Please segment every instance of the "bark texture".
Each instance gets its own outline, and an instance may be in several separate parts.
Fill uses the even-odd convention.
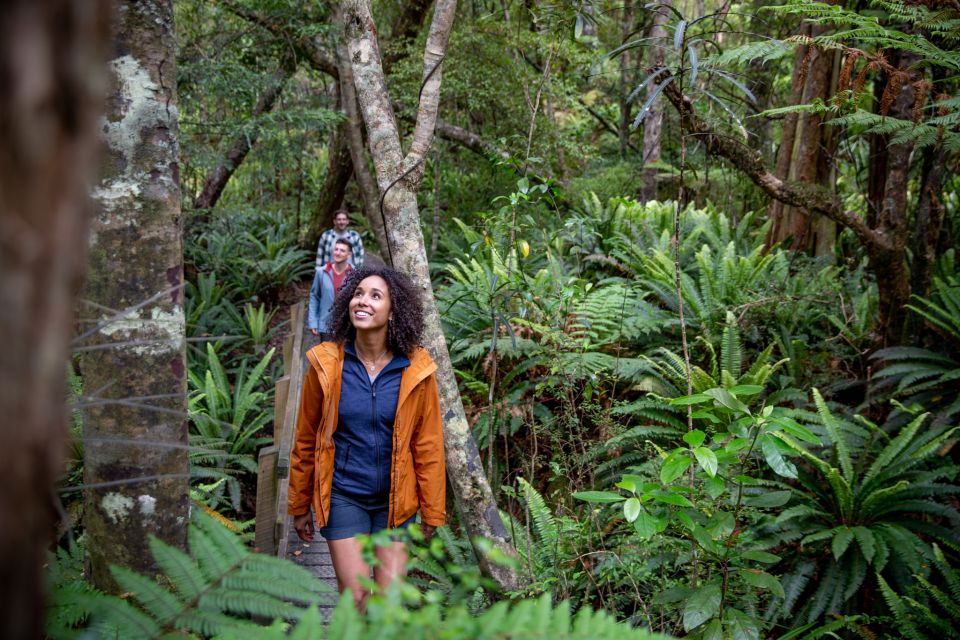
[[[835,182],[832,158],[836,145],[835,128],[825,126],[821,115],[810,113],[790,113],[784,120],[782,139],[778,154],[776,175],[782,179],[834,186]],[[773,201],[768,209],[772,224],[766,238],[766,245],[770,247],[790,238],[792,250],[812,250],[816,256],[832,256],[836,235],[836,223],[822,216],[813,214],[803,208]],[[837,51],[805,45],[797,48],[794,60],[792,105],[808,104],[818,99],[826,102],[835,92]],[[829,27],[805,23],[800,34],[812,38],[823,34]]]
[[[648,168],[647,165],[660,162],[661,156],[661,145],[664,111],[659,100],[656,100],[644,119],[643,142],[643,184],[641,194],[641,201],[657,200],[658,196],[658,191],[655,168]],[[652,43],[650,50],[650,72],[664,65],[664,48],[667,36],[666,26],[670,14],[667,8],[668,0],[663,5],[659,5],[654,10],[649,36]],[[648,96],[654,91],[654,83],[650,82],[647,92]]]
[[[444,422],[448,478],[453,489],[463,522],[471,539],[482,535],[505,553],[514,553],[480,462],[463,409],[432,292],[416,197],[436,124],[443,59],[456,8],[456,0],[438,0],[425,49],[423,82],[417,119],[410,151],[404,157],[383,71],[375,27],[368,0],[350,0],[343,3],[345,34],[358,98],[364,118],[380,191],[386,194],[383,203],[390,253],[394,267],[407,273],[421,289],[426,313],[424,344],[438,364],[438,378]],[[485,554],[478,552],[483,570],[507,590],[520,587],[520,580],[514,571],[489,561]]]
[[[102,129],[107,153],[102,178],[92,193],[97,207],[90,242],[90,272],[84,296],[94,317],[87,329],[81,368],[86,394],[99,396],[85,415],[85,520],[93,581],[108,592],[118,590],[108,566],[114,564],[149,573],[153,569],[147,534],[152,534],[174,546],[184,546],[189,515],[186,398],[185,322],[183,309],[181,221],[175,51],[171,0],[118,2],[115,9],[115,56],[109,63],[111,85]]]
[[[304,246],[309,249],[316,249],[320,236],[330,225],[335,212],[342,204],[347,185],[353,172],[348,141],[349,133],[349,124],[342,121],[332,133],[328,150],[328,162],[323,184],[318,195],[317,205],[307,226],[307,231],[304,238]]]
[[[239,134],[232,142],[221,164],[216,167],[206,179],[200,194],[196,197],[193,203],[194,210],[208,210],[214,207],[231,177],[249,153],[259,136],[259,130],[255,127],[249,130],[241,130]],[[261,115],[271,111],[280,95],[286,82],[296,69],[292,61],[277,72],[255,105],[250,119],[252,123]]]
[[[349,56],[345,43],[338,46],[339,81],[342,106],[346,115],[345,130],[346,140],[355,178],[361,194],[365,216],[371,226],[379,247],[379,253],[389,265],[389,249],[384,220],[379,207],[379,191],[374,178],[369,171],[363,135],[363,121],[357,98]]]
[[[85,261],[89,179],[96,162],[96,117],[101,108],[104,83],[103,67],[109,35],[109,2],[103,1],[81,3],[61,1],[8,0],[0,4],[0,154],[0,333],[6,342],[0,353],[0,439],[0,604],[0,638],[42,638],[46,585],[43,567],[54,532],[53,486],[62,472],[66,433],[65,380],[75,294],[81,280]]]

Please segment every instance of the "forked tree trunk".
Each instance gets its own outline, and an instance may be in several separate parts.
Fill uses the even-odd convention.
[[[483,536],[502,552],[514,553],[483,470],[464,412],[432,291],[416,197],[433,137],[437,114],[443,60],[456,9],[456,0],[438,0],[425,49],[423,85],[411,150],[404,157],[382,66],[369,0],[349,0],[343,3],[345,35],[359,101],[368,133],[368,139],[380,190],[387,193],[384,203],[388,241],[394,267],[409,274],[421,290],[425,305],[425,327],[424,344],[438,364],[438,377],[443,415],[448,477],[470,539]],[[492,563],[486,554],[478,552],[482,569],[505,589],[514,590],[521,585],[519,577],[512,569]]]
[[[115,57],[110,63],[111,85],[106,116],[102,124],[108,156],[100,183],[93,189],[97,210],[90,242],[90,272],[84,296],[88,300],[85,351],[80,363],[86,394],[96,396],[86,414],[84,437],[85,525],[93,579],[97,586],[112,592],[118,588],[108,568],[111,563],[149,574],[154,568],[147,537],[151,533],[173,546],[184,546],[189,515],[185,337],[179,177],[179,138],[172,0],[132,0],[118,3],[115,10]]]
[[[85,265],[89,183],[96,163],[96,117],[102,108],[103,64],[107,52],[109,3],[103,0],[93,2],[7,0],[0,2],[0,234],[0,334],[5,342],[0,352],[0,439],[4,445],[0,449],[0,637],[11,639],[43,637],[46,583],[44,565],[54,531],[54,483],[62,474],[66,432],[65,381],[75,295]]]

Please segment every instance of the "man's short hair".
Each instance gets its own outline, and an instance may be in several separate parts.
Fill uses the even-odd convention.
[[[337,238],[335,241],[335,245],[340,244],[345,245],[348,249],[348,250],[352,252],[353,248],[353,247],[352,243],[348,240],[344,238]]]
[[[333,217],[334,221],[340,214],[347,216],[349,221],[349,213],[346,209],[342,208],[335,211]]]

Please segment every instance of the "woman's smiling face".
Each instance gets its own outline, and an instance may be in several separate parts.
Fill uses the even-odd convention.
[[[363,279],[356,288],[348,305],[350,321],[358,331],[365,331],[376,330],[386,326],[391,314],[392,304],[388,286],[385,280],[379,276],[374,275]]]

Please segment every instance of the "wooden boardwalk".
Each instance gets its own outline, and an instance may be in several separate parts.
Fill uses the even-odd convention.
[[[276,382],[274,426],[274,445],[261,449],[259,457],[255,546],[258,551],[285,557],[306,568],[333,588],[321,605],[321,614],[328,617],[337,600],[336,582],[326,542],[317,534],[313,542],[303,543],[292,526],[292,518],[286,515],[290,453],[293,443],[304,372],[310,369],[305,353],[319,341],[304,327],[304,304],[300,303],[291,308],[291,332],[284,341],[283,356],[284,376]]]

